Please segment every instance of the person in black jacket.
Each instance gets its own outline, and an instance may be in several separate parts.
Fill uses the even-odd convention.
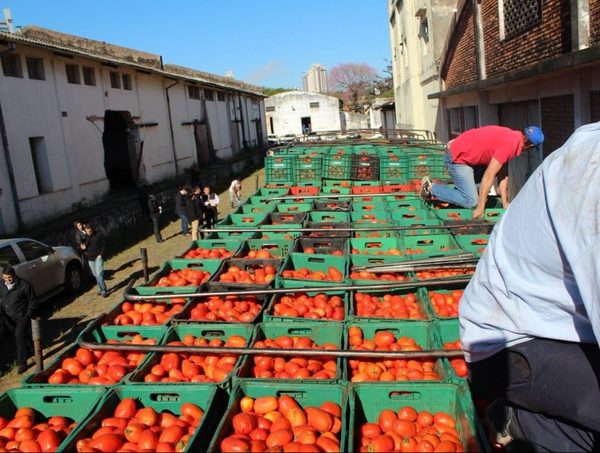
[[[104,279],[104,262],[103,257],[105,249],[106,240],[104,234],[94,229],[91,225],[88,224],[84,226],[87,236],[87,241],[82,247],[89,262],[89,266],[96,280],[99,287],[99,294],[103,297],[108,297],[107,288]]]
[[[157,243],[161,243],[163,240],[161,235],[160,226],[160,215],[162,212],[162,207],[154,194],[150,194],[148,197],[148,208],[149,214],[153,224],[153,229],[155,237]]]
[[[35,307],[35,295],[31,284],[25,280],[17,277],[14,268],[10,267],[5,267],[2,272],[2,276],[3,280],[0,284],[0,315],[3,319],[4,326],[13,332],[15,336],[16,349],[18,364],[18,372],[21,373],[25,372],[27,368],[27,361],[30,351],[31,338],[29,332],[31,316]]]
[[[188,197],[188,194],[190,190],[190,186],[186,184],[181,186],[175,197],[175,213],[181,220],[181,226],[182,234],[186,236],[189,235],[189,230],[188,205],[187,201]]]

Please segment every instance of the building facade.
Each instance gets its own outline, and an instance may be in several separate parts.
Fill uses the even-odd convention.
[[[289,91],[268,97],[265,101],[266,118],[268,134],[276,135],[280,137],[288,134],[301,135],[310,132],[336,131],[343,130],[341,106],[341,102],[338,98],[317,93],[298,91]]]
[[[0,127],[2,134],[0,145],[0,234],[12,233],[23,227],[30,227],[105,199],[113,189],[134,187],[143,181],[151,183],[178,176],[195,162],[201,167],[232,158],[248,150],[266,146],[266,130],[264,112],[264,98],[261,88],[230,79],[163,63],[161,56],[90,40],[37,27],[26,27],[17,33],[0,32],[1,71],[0,76]]]
[[[388,9],[395,105],[396,109],[396,127],[406,129],[424,129],[436,132],[443,120],[438,109],[438,100],[427,97],[439,91],[439,61],[456,4],[456,0],[416,0],[412,1],[396,0],[388,0]]]
[[[313,64],[303,77],[303,90],[309,92],[328,94],[327,74],[327,71],[325,67],[319,64]]]
[[[519,129],[531,124],[539,124],[543,129],[546,139],[542,150],[524,154],[510,163],[510,191],[514,196],[543,158],[561,146],[578,126],[600,120],[600,0],[523,0],[518,2],[506,0],[464,0],[459,2],[441,60],[440,73],[442,81],[440,91],[428,98],[439,100],[441,113],[445,119],[439,131],[440,138],[449,139],[467,129],[488,124],[498,124]]]

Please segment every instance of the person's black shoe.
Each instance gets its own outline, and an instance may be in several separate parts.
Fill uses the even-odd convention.
[[[508,452],[513,451],[522,451],[519,447],[526,438],[521,428],[517,417],[517,413],[515,409],[505,403],[503,399],[498,399],[491,404],[487,409],[485,413],[486,418],[490,426],[490,436],[492,441],[504,447]]]
[[[159,239],[158,238],[157,243],[162,243],[163,241],[163,239]]]
[[[104,298],[107,298],[108,297],[108,293],[106,292],[104,293],[103,293],[100,295]]]

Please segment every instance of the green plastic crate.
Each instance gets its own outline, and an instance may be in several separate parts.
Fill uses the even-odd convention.
[[[265,311],[264,318],[265,322],[327,322],[342,322],[348,318],[348,312],[349,304],[348,300],[349,296],[349,292],[345,291],[332,291],[310,292],[305,292],[300,289],[296,291],[291,291],[284,294],[276,294],[271,297],[268,307]],[[344,306],[344,320],[339,321],[328,318],[319,318],[321,319],[298,317],[290,317],[278,316],[273,313],[274,306],[278,303],[283,296],[297,296],[301,294],[307,294],[310,298],[321,293],[326,294],[328,298],[332,296],[338,296],[343,300]]]
[[[426,219],[403,223],[401,226],[407,228],[399,231],[400,236],[422,236],[436,234],[450,234],[450,230],[444,227],[444,222],[436,218],[437,219]]]
[[[270,231],[265,231],[263,232],[257,233],[258,239],[265,240],[293,240],[301,235],[301,232],[297,231],[288,231],[284,232]]]
[[[430,211],[431,210],[426,209],[416,210],[406,209],[402,210],[393,211],[389,214],[391,214],[392,221],[400,226],[404,226],[409,224],[413,224],[416,222],[428,219],[436,219],[435,214]]]
[[[107,328],[109,325],[89,331],[85,330],[77,337],[90,341],[104,343],[108,340],[124,340],[133,335],[140,334],[146,338],[152,338],[159,342],[164,338],[167,330],[165,326],[120,326],[116,329]],[[57,357],[42,371],[28,375],[23,379],[22,384],[25,387],[42,388],[62,388],[66,389],[89,388],[105,388],[108,386],[104,386],[89,384],[49,384],[48,379],[54,372],[60,368],[63,360],[67,358],[73,358],[80,347],[76,341]],[[129,374],[128,372],[120,382],[124,381]],[[142,359],[138,365],[141,365],[145,359]]]
[[[288,188],[271,188],[261,187],[256,193],[256,195],[261,197],[270,198],[286,196],[288,194],[289,190]]]
[[[267,156],[265,160],[265,175],[267,183],[274,182],[285,182],[294,180],[295,170],[295,160],[293,156],[277,154],[273,156]]]
[[[352,228],[352,224],[349,222],[317,222],[307,221],[305,227],[305,228],[310,229],[317,229],[328,230],[326,231],[303,232],[303,236],[314,237],[336,237],[349,238],[351,235],[351,231],[346,231],[347,229]]]
[[[374,211],[378,212],[382,211],[386,211],[386,204],[381,197],[375,199],[371,202],[352,202],[351,207],[352,212],[370,212]]]
[[[191,319],[191,313],[199,305],[207,303],[214,296],[195,298],[179,313],[173,316],[171,320],[171,325],[173,326],[183,324],[211,324],[215,325],[242,324],[255,324],[261,321],[263,316],[264,311],[268,305],[269,295],[263,294],[252,296],[227,296],[227,301],[231,301],[234,297],[238,300],[243,300],[252,298],[256,299],[256,303],[261,305],[261,309],[250,322],[222,320],[196,319]],[[220,297],[221,299],[225,299],[225,297]]]
[[[308,221],[313,222],[350,222],[350,217],[349,213],[345,212],[331,211],[325,211],[321,212],[317,211],[309,212]]]
[[[191,246],[185,252],[176,258],[182,259],[186,259],[185,255],[190,252],[197,249],[205,249],[209,250],[216,249],[224,249],[230,252],[234,255],[238,252],[242,245],[243,241],[238,239],[203,239],[192,242]],[[220,259],[219,257],[214,259]],[[197,259],[202,259],[200,258],[194,258]]]
[[[351,162],[351,154],[328,154],[323,157],[323,169],[322,174],[323,178],[326,178],[340,180],[346,180],[350,178]]]
[[[343,180],[335,179],[323,179],[322,182],[322,188],[329,187],[351,187],[351,181],[347,179]]]
[[[198,337],[202,337],[208,340],[216,339],[220,339],[224,341],[231,336],[238,335],[246,339],[246,346],[248,346],[252,337],[254,326],[250,324],[208,323],[201,323],[185,324],[181,323],[170,327],[163,338],[162,344],[167,344],[171,342],[181,342],[184,337],[189,334]],[[153,366],[159,364],[164,353],[151,353],[124,381],[129,385],[149,385],[144,381],[144,377],[150,373]],[[221,382],[215,383],[173,382],[162,383],[153,381],[152,385],[165,386],[173,385],[178,386],[190,386],[217,385],[223,387],[227,387],[231,384],[231,380],[241,362],[242,357],[238,357],[235,367],[225,380]],[[215,348],[215,355],[219,355],[219,348]]]
[[[445,412],[455,418],[459,437],[463,444],[464,451],[490,451],[489,445],[479,437],[480,424],[468,390],[451,384],[424,384],[403,382],[395,383],[356,384],[352,388],[353,392],[350,402],[350,411],[349,430],[347,451],[358,451],[360,446],[359,437],[360,427],[367,422],[376,423],[381,412],[385,409],[390,409],[397,413],[403,407],[410,406],[419,412],[426,411],[432,413]]]
[[[369,255],[350,255],[350,275],[354,272],[356,272],[355,268],[360,266],[394,264],[398,263],[398,260],[393,257]],[[400,280],[381,280],[383,279],[374,280],[359,278],[354,278],[350,277],[351,283],[354,285],[369,285],[375,288],[379,285],[398,282]],[[411,272],[388,272],[393,275],[406,277],[402,282],[408,282],[415,281],[415,275]]]
[[[160,340],[166,331],[167,326],[170,321],[170,318],[162,324],[152,325],[118,325],[114,324],[116,317],[124,312],[122,307],[125,300],[123,299],[105,314],[101,315],[101,319],[99,322],[99,327],[93,331],[93,335],[89,331],[87,326],[77,338],[81,338],[85,333],[87,339],[103,342],[109,339],[118,339],[137,334],[139,334],[145,337]],[[158,301],[142,301],[139,303],[149,303],[154,304],[158,302],[168,304],[172,306],[171,299],[163,299]],[[185,298],[185,302],[180,304],[183,309],[189,300]]]
[[[408,199],[402,200],[386,201],[386,209],[391,212],[402,211],[411,211],[428,209],[425,203],[419,199]]]
[[[266,322],[256,325],[252,337],[252,345],[267,338],[273,339],[282,336],[289,336],[308,337],[319,346],[328,343],[336,345],[340,350],[344,348],[343,335],[343,324],[338,322],[299,322],[295,320],[293,321],[271,322]],[[284,382],[323,383],[332,383],[340,379],[342,375],[342,363],[341,358],[334,359],[337,364],[336,377],[333,379],[314,379],[310,378],[300,379],[286,379],[270,378],[266,379],[254,377],[252,372],[253,366],[253,356],[247,356],[243,358],[239,368],[235,376],[235,381],[270,382]]]
[[[294,177],[294,181],[299,182],[320,182],[322,175],[322,157],[318,156],[304,157],[299,157],[295,160]]]
[[[229,214],[226,218],[219,222],[213,226],[217,229],[222,228],[230,228],[235,227],[236,229],[243,228],[254,228],[261,224],[265,222],[268,214],[266,213],[254,213],[250,214]]]
[[[151,407],[157,412],[167,411],[177,416],[181,414],[181,404],[186,403],[193,403],[201,407],[205,411],[202,419],[189,441],[184,451],[205,451],[210,438],[210,436],[222,414],[225,403],[226,395],[214,386],[206,386],[202,387],[194,386],[165,386],[148,384],[144,386],[119,386],[112,389],[103,397],[98,406],[80,426],[74,430],[66,440],[62,451],[77,452],[76,445],[78,440],[91,437],[93,433],[101,427],[102,420],[113,416],[114,411],[120,402],[126,398],[134,398],[145,407]]]
[[[246,232],[242,231],[228,232],[215,230],[208,234],[205,238],[210,240],[219,239],[229,239],[242,241],[246,239],[258,237],[259,233],[257,232]]]
[[[384,321],[364,322],[350,322],[346,324],[346,336],[350,327],[358,327],[362,329],[364,339],[373,339],[377,332],[385,331],[393,333],[396,339],[403,337],[410,337],[424,350],[438,350],[442,347],[439,343],[439,338],[434,334],[434,330],[431,322],[423,321],[382,320]],[[441,379],[436,381],[428,380],[411,381],[431,384],[448,382],[450,378],[447,373],[443,360],[437,359],[435,365],[434,370]],[[352,377],[348,359],[344,359],[344,378],[349,381]],[[372,359],[373,362],[382,361],[379,359]]]
[[[439,319],[434,322],[435,328],[435,333],[437,336],[441,345],[447,342],[454,342],[458,340],[460,335],[460,327],[458,318],[451,318],[449,319]],[[458,385],[467,385],[467,378],[458,376],[452,366],[448,357],[444,361],[448,374],[452,382]]]
[[[453,284],[449,282],[448,286],[442,289],[434,288],[429,289],[425,288],[421,288],[420,290],[422,293],[423,300],[428,304],[430,312],[436,321],[444,321],[449,320],[453,321],[459,319],[456,317],[446,317],[438,315],[435,310],[429,296],[429,290],[443,295],[450,294],[454,290],[464,290],[466,285],[462,284]]]
[[[265,213],[267,214],[273,212],[277,205],[271,204],[262,204],[245,204],[240,206],[234,213],[237,214],[260,214]]]
[[[436,209],[436,215],[441,219],[447,221],[472,221],[472,210],[468,209],[449,209]],[[482,220],[485,220],[486,222],[493,223],[497,222],[501,217],[505,211],[505,209],[486,209]]]
[[[279,259],[283,259],[290,253],[294,245],[294,240],[280,240],[274,239],[270,240],[256,239],[249,239],[244,243],[236,257],[237,258],[247,258],[250,251],[257,251],[263,249],[267,250],[274,256]]]
[[[139,285],[134,288],[141,295],[169,294],[173,294],[177,295],[196,292],[216,274],[223,262],[222,260],[196,260],[174,259],[164,263],[161,267],[151,278],[147,284]],[[171,271],[184,269],[186,268],[200,270],[210,273],[209,277],[199,286],[175,286],[163,287],[155,286],[162,277],[168,276]]]
[[[356,323],[396,321],[409,322],[414,322],[431,321],[432,319],[427,302],[423,299],[423,295],[415,288],[410,288],[406,289],[391,289],[385,290],[377,289],[365,291],[352,291],[350,307],[350,312],[349,312],[351,321]],[[375,316],[370,317],[364,316],[358,316],[356,308],[357,304],[356,299],[356,293],[361,293],[370,296],[375,296],[380,299],[387,294],[392,295],[399,295],[403,297],[410,293],[414,294],[416,298],[416,302],[424,319],[397,318],[387,318]]]
[[[232,421],[234,416],[240,412],[240,400],[245,396],[256,398],[266,396],[272,396],[279,397],[285,395],[295,398],[299,405],[304,408],[309,406],[318,407],[323,403],[327,401],[335,402],[342,407],[342,427],[339,434],[340,442],[340,451],[346,451],[347,435],[348,403],[348,394],[349,390],[346,386],[335,384],[325,384],[297,383],[293,381],[279,381],[277,387],[270,383],[250,382],[240,382],[232,391],[226,411],[221,420],[207,451],[214,452],[221,452],[220,445],[224,438],[233,434]]]
[[[426,258],[442,256],[455,255],[462,253],[462,250],[454,239],[452,235],[448,234],[438,234],[434,235],[415,235],[405,236],[403,239],[403,244],[405,249],[420,250],[423,252],[417,256]]]
[[[380,164],[380,180],[385,181],[405,181],[408,176],[408,163],[406,157],[403,155],[398,155],[392,154],[381,157]]]
[[[253,195],[249,197],[246,203],[246,204],[261,205],[267,205],[271,204],[275,205],[280,201],[276,200],[274,200],[270,199],[272,198]]]
[[[270,282],[261,284],[257,283],[247,283],[223,282],[219,280],[220,276],[226,273],[231,266],[236,266],[245,271],[252,273],[254,273],[254,269],[270,265],[274,267],[276,271],[277,276],[283,260],[275,259],[247,259],[233,258],[225,261],[219,271],[209,283],[209,291],[218,291],[254,289],[266,289],[272,287],[275,281],[275,278]]]
[[[286,213],[291,212],[289,213],[299,212],[297,213],[306,212],[310,212],[313,208],[312,202],[306,202],[304,203],[280,203],[276,205],[274,212]]]
[[[335,256],[331,255],[316,255],[296,253],[289,254],[279,272],[276,281],[276,286],[284,288],[294,288],[328,286],[341,285],[345,283],[348,273],[348,262],[346,257]],[[285,278],[282,275],[285,270],[297,270],[301,268],[307,268],[312,271],[321,271],[327,274],[329,267],[334,267],[342,273],[342,281],[337,282],[333,281]]]
[[[489,239],[489,235],[456,235],[454,238],[460,247],[466,251],[473,253],[477,256],[481,256],[484,250],[487,246]],[[485,241],[485,243],[481,242]]]
[[[352,222],[358,224],[386,224],[390,223],[390,217],[388,212],[384,210],[380,210],[376,211],[374,210],[372,211],[354,211],[350,213],[350,217]]]
[[[350,240],[351,253],[354,255],[368,255],[387,256],[391,257],[395,255],[388,255],[388,252],[393,249],[401,250],[402,244],[398,238],[394,237],[389,237],[385,238],[355,238]],[[355,250],[359,253],[354,253]]]
[[[390,222],[388,223],[381,223],[374,226],[367,224],[363,223],[354,225],[357,228],[367,228],[362,230],[356,230],[353,234],[355,238],[364,239],[394,238],[396,238],[400,235],[400,231],[396,229],[388,229],[391,227],[396,227],[398,226]]]
[[[0,416],[8,420],[13,419],[16,412],[19,408],[29,407],[34,409],[36,424],[42,422],[42,418],[47,419],[54,416],[64,416],[77,423],[76,428],[82,424],[96,407],[106,390],[99,387],[92,387],[88,388],[72,388],[68,389],[58,388],[45,388],[41,389],[21,388],[10,389],[0,395]],[[73,432],[61,442],[55,451],[59,452],[68,451],[66,447]]]
[[[429,176],[434,179],[443,178],[449,178],[450,176],[448,172],[442,155],[423,153],[410,155],[408,159],[408,178],[421,180],[420,179],[425,176]]]
[[[370,188],[381,189],[381,182],[377,181],[353,181],[352,183],[352,187],[365,187]],[[379,190],[377,193],[381,192]]]

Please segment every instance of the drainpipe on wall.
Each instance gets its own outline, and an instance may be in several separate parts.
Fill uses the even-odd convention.
[[[178,167],[177,160],[175,143],[172,116],[170,101],[169,90],[173,87],[179,84],[179,80],[170,85],[165,88],[166,97],[168,114],[170,133],[174,163],[175,175],[178,176]]]
[[[11,189],[14,208],[17,221],[17,226],[18,230],[21,230],[23,226],[22,216],[18,199],[16,183],[10,155],[9,146],[3,114],[2,108],[0,103],[0,132],[1,134],[3,147],[5,151],[5,156],[9,178],[9,184]]]
[[[477,54],[477,67],[479,80],[483,80],[487,79],[486,65],[484,41],[483,22],[481,10],[481,0],[474,0],[473,2],[475,25],[476,52]]]

